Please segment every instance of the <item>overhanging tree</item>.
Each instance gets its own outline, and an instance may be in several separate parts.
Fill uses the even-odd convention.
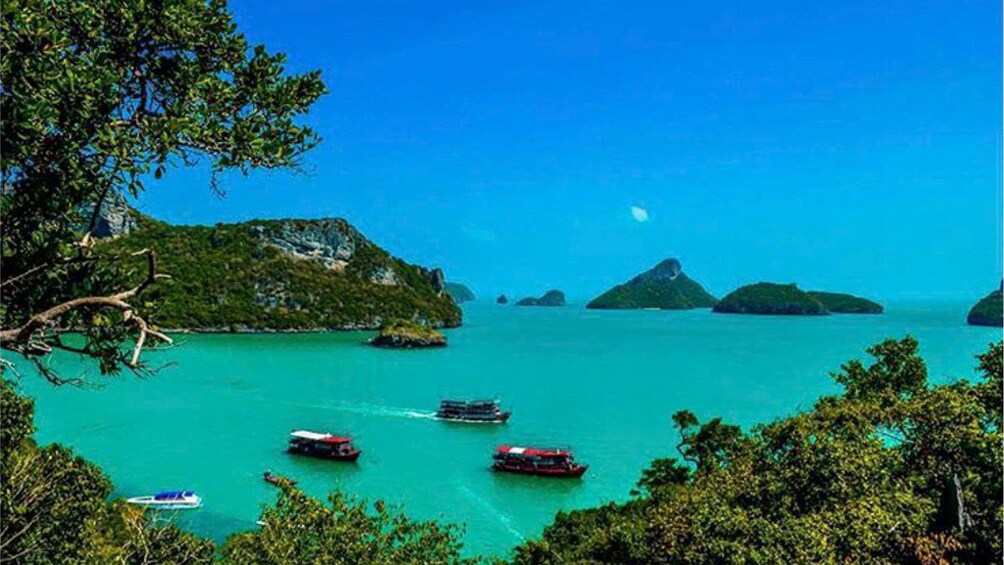
[[[144,369],[139,354],[151,340],[169,341],[146,322],[135,302],[143,290],[160,279],[154,249],[136,250],[145,257],[143,274],[131,271],[124,263],[100,258],[93,250],[93,232],[103,207],[120,198],[140,195],[149,176],[159,179],[175,166],[208,166],[213,173],[210,187],[218,192],[220,172],[301,167],[301,156],[320,140],[314,131],[296,121],[326,90],[317,71],[292,76],[284,70],[285,56],[248,43],[236,28],[223,0],[97,0],[92,2],[13,0],[3,3],[0,24],[0,169],[2,173],[0,282],[0,346],[33,362],[44,376],[55,383],[64,382],[43,360],[54,350],[66,350],[96,359],[102,372]],[[82,333],[81,340],[64,340],[61,335],[69,329]]]

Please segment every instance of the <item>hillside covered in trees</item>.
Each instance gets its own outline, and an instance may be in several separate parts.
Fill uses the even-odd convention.
[[[443,272],[410,265],[376,246],[343,219],[301,220],[259,220],[236,224],[218,224],[214,226],[174,226],[138,215],[135,227],[126,234],[98,243],[97,250],[103,254],[121,257],[141,268],[141,262],[129,255],[142,248],[157,249],[160,269],[171,277],[152,287],[143,297],[157,307],[150,320],[163,328],[226,331],[338,329],[375,329],[386,319],[413,319],[434,327],[454,327],[461,323],[461,312],[445,292]]]

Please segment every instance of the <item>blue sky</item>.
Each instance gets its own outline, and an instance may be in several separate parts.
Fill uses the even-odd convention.
[[[248,39],[287,53],[291,72],[319,68],[331,92],[305,118],[325,139],[307,160],[309,175],[268,173],[226,177],[224,200],[211,195],[206,170],[175,170],[149,184],[140,209],[169,222],[204,224],[260,218],[344,216],[377,243],[409,261],[445,269],[448,279],[466,282],[481,296],[538,294],[549,287],[563,288],[572,297],[587,298],[669,256],[680,258],[686,271],[719,296],[739,285],[759,281],[797,282],[804,287],[861,293],[883,299],[976,298],[1001,283],[1001,199],[998,179],[1001,121],[1001,9],[999,1],[903,2],[525,2],[491,3],[298,0],[294,2],[231,1],[231,9]]]

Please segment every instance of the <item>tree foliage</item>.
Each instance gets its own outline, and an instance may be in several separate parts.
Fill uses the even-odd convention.
[[[558,515],[540,538],[516,548],[514,563],[919,563],[923,564],[1000,562],[1002,517],[1002,345],[994,343],[979,359],[980,381],[930,385],[915,339],[888,340],[869,349],[873,362],[848,361],[833,377],[843,388],[843,394],[821,398],[811,410],[756,427],[746,433],[715,418],[702,424],[694,414],[683,410],[672,417],[681,435],[678,451],[692,465],[689,472],[672,459],[658,459],[644,472],[631,502]]]
[[[447,564],[474,563],[460,557],[461,542],[457,530],[450,526],[442,526],[437,523],[412,520],[403,514],[389,511],[383,502],[375,503],[371,512],[365,502],[352,500],[339,493],[330,495],[326,504],[308,496],[292,486],[284,485],[275,505],[265,509],[260,518],[260,530],[235,534],[228,539],[221,551],[223,562],[244,565],[283,563],[323,563],[353,565],[377,565],[438,563]]]
[[[137,354],[119,351],[124,340],[161,337],[150,331],[130,300],[116,295],[142,278],[96,260],[90,252],[90,234],[102,205],[125,195],[138,196],[150,175],[159,179],[175,166],[207,165],[215,173],[236,169],[297,167],[301,156],[319,141],[314,132],[296,121],[325,90],[317,71],[293,76],[284,72],[285,56],[250,44],[238,31],[222,0],[98,0],[91,2],[16,0],[3,3],[0,29],[0,111],[0,171],[2,175],[2,259],[4,303],[0,311],[0,346],[37,361],[53,349],[65,349],[95,357],[105,372],[139,364]],[[66,328],[80,330],[87,336],[84,345],[68,346],[58,336]],[[151,260],[147,279],[153,283],[155,262]],[[39,368],[55,381],[55,375],[39,362]]]

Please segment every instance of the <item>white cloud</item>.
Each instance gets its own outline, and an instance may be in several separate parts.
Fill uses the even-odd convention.
[[[649,221],[649,215],[647,210],[643,208],[636,206],[631,206],[630,209],[632,217],[637,221],[643,223]]]

